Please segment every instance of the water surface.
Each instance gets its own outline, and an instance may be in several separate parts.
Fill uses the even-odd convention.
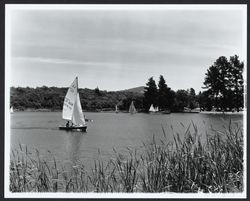
[[[228,126],[230,118],[234,125],[242,126],[243,122],[243,114],[236,115],[208,114],[172,113],[168,115],[150,114],[139,113],[132,115],[128,113],[85,113],[88,119],[93,119],[93,122],[88,122],[87,133],[71,132],[59,130],[58,126],[66,123],[61,118],[61,112],[16,112],[11,115],[11,140],[10,144],[12,150],[18,149],[19,143],[27,146],[31,149],[37,148],[43,156],[47,156],[49,150],[55,157],[58,161],[74,163],[80,160],[89,165],[96,159],[100,158],[109,159],[114,154],[113,149],[125,153],[127,147],[140,149],[142,142],[147,142],[151,140],[154,134],[157,139],[163,137],[163,128],[165,132],[167,140],[173,140],[173,132],[182,134],[192,122],[197,126],[199,133],[204,141],[207,132],[212,134],[211,126],[215,129],[220,130],[224,129],[223,125]],[[189,129],[193,130],[192,125]]]

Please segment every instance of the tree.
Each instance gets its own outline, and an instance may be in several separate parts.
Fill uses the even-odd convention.
[[[213,104],[212,100],[210,96],[210,92],[209,91],[205,91],[203,92],[199,92],[198,99],[199,107],[200,105],[201,110],[204,110],[211,111]]]
[[[10,104],[17,110],[23,110],[28,108],[35,109],[39,109],[44,108],[53,110],[58,109],[63,109],[63,102],[65,98],[68,88],[64,88],[50,87],[42,86],[44,87],[28,88],[24,88],[20,87],[16,88],[11,86],[10,97]],[[96,88],[92,90],[90,89],[81,89],[80,87],[79,92],[80,98],[83,110],[90,110],[95,111],[96,109],[101,110],[110,110],[115,107],[116,104],[120,103],[119,108],[122,109],[122,100],[130,97],[133,99],[137,109],[140,110],[142,109],[142,104],[143,94],[135,92],[128,92],[124,91],[112,92],[102,91]],[[123,108],[124,110],[128,110],[128,106]]]
[[[184,107],[187,107],[188,105],[189,98],[188,91],[184,90],[177,90],[175,97],[175,102],[176,100],[175,104],[176,106],[175,110],[179,111],[183,111]]]
[[[147,87],[145,87],[143,103],[145,111],[146,109],[147,111],[152,103],[155,107],[156,106],[158,102],[158,92],[156,84],[153,78],[154,77],[150,77],[148,83],[146,83]]]
[[[243,73],[244,63],[239,61],[239,57],[236,55],[230,57],[230,71],[231,77],[230,75],[231,87],[230,85],[232,92],[233,90],[233,101],[234,105],[237,109],[237,111],[239,111],[239,107],[243,107],[243,92],[244,88],[243,83],[244,83],[243,78]]]
[[[205,87],[203,87],[208,89],[208,90],[215,99],[215,105],[218,109],[219,105],[218,100],[219,96],[224,95],[225,91],[225,82],[226,84],[225,76],[226,70],[225,66],[229,65],[228,64],[227,59],[224,57],[220,57],[220,58],[216,60],[216,61],[207,71],[204,83]]]
[[[173,107],[174,99],[174,91],[171,90],[171,88],[169,88],[165,82],[165,80],[163,76],[161,74],[160,77],[158,85],[159,88],[158,93],[158,103],[160,108],[164,110],[169,109],[171,109]]]
[[[176,94],[175,91],[170,89],[169,91],[168,98],[168,103],[169,103],[168,107],[171,111],[175,111],[175,98]]]
[[[168,108],[169,107],[168,98],[168,94],[170,90],[167,86],[165,82],[164,76],[160,75],[158,86],[159,87],[158,96],[158,102],[159,108],[164,110]]]
[[[204,83],[205,87],[204,88],[208,89],[209,95],[213,96],[215,100],[214,103],[217,108],[220,107],[224,109],[235,107],[239,110],[239,107],[243,106],[243,79],[242,74],[244,65],[243,62],[240,62],[237,55],[230,57],[229,62],[226,57],[222,56],[217,59],[214,63],[207,71]]]
[[[193,88],[190,88],[189,93],[189,108],[191,109],[195,109],[193,108],[197,107],[197,103],[195,91]]]
[[[96,87],[94,91],[95,91],[95,92],[99,97],[101,95],[100,91],[98,87]]]
[[[190,88],[190,93],[189,91],[190,95],[190,96],[195,97],[196,96],[195,91],[193,88]]]

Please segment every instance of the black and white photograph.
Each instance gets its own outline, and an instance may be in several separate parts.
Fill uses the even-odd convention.
[[[10,198],[246,198],[246,120],[247,20],[247,4],[165,4],[161,5],[153,4],[116,5],[90,4],[5,4],[5,130],[4,137],[5,160],[4,197]]]

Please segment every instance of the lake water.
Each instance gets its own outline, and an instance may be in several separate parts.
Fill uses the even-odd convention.
[[[173,140],[173,132],[183,133],[188,126],[193,121],[198,128],[199,133],[204,141],[207,132],[212,134],[211,126],[218,130],[223,130],[223,125],[228,126],[230,118],[235,125],[243,126],[243,114],[228,115],[218,114],[207,114],[173,113],[168,115],[148,114],[139,113],[132,115],[125,113],[85,113],[86,117],[94,121],[88,123],[87,133],[75,132],[70,132],[59,130],[58,126],[66,123],[61,118],[61,112],[16,112],[11,115],[11,140],[10,145],[12,150],[19,149],[19,143],[23,145],[27,145],[30,150],[38,149],[45,158],[51,151],[56,159],[62,162],[69,162],[74,164],[78,161],[84,162],[88,167],[94,160],[99,158],[108,159],[113,155],[113,148],[124,154],[127,148],[140,148],[143,142],[149,142],[153,137],[154,134],[157,139],[163,137],[163,133],[162,128],[164,128],[168,140]],[[171,125],[174,130],[172,132]]]

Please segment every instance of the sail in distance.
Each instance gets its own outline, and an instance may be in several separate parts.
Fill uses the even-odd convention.
[[[134,105],[133,101],[132,101],[130,106],[129,109],[130,114],[132,114],[136,113],[136,109]]]
[[[149,112],[155,112],[156,111],[152,103],[149,110]]]

